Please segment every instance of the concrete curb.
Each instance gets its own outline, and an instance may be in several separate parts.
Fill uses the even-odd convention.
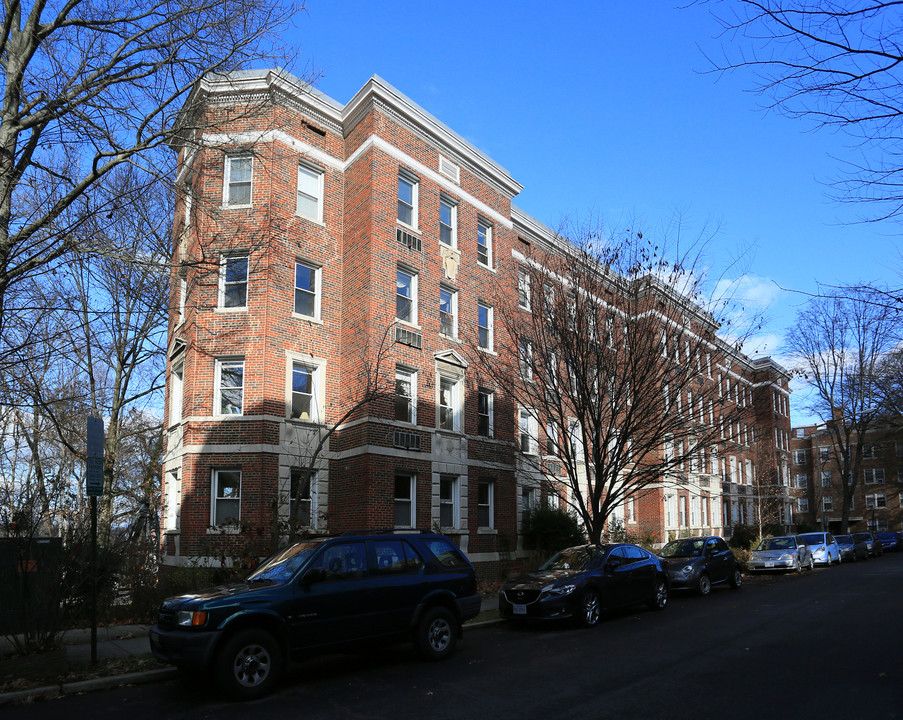
[[[165,680],[177,677],[179,673],[176,667],[167,667],[148,671],[97,678],[81,681],[56,685],[44,686],[18,691],[0,694],[0,706],[31,703],[36,701],[112,688],[124,685],[135,685]]]

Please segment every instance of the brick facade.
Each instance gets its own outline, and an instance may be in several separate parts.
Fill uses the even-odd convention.
[[[279,72],[250,72],[198,83],[206,111],[217,126],[179,149],[179,180],[184,190],[176,209],[172,314],[169,329],[167,456],[164,465],[164,547],[168,563],[230,563],[243,554],[263,553],[277,544],[292,507],[303,509],[302,524],[329,533],[409,524],[442,529],[463,547],[485,575],[499,572],[519,550],[523,475],[516,456],[514,403],[494,395],[491,437],[479,432],[478,394],[481,384],[464,351],[477,332],[477,307],[492,285],[506,284],[517,292],[512,259],[521,237],[553,234],[511,204],[521,187],[505,170],[376,76],[343,106]],[[678,498],[702,494],[712,506],[694,525],[669,520],[665,484],[637,499],[626,529],[647,529],[660,541],[677,532],[723,532],[722,501],[736,521],[750,520],[739,494],[750,478],[732,477],[722,490],[720,467],[701,483],[677,489]],[[777,366],[734,356],[725,371],[750,390],[743,400],[757,407],[773,385],[787,398],[786,377]],[[326,427],[335,427],[319,454],[311,492],[290,500]],[[417,421],[396,419],[396,382],[411,383]],[[378,395],[355,408],[379,359]],[[758,435],[771,436],[776,418],[757,410]],[[413,497],[405,497],[405,477],[413,483]]]

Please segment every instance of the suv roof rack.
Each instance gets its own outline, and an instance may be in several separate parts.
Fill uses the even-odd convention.
[[[433,530],[413,528],[385,528],[381,529],[371,529],[349,530],[344,532],[339,535],[341,537],[355,535],[376,535],[385,534],[389,535],[398,534],[433,534]]]

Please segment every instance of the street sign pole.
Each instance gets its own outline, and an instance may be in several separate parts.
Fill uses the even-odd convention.
[[[102,418],[87,417],[86,446],[86,494],[90,497],[91,519],[92,567],[91,598],[91,664],[96,666],[97,660],[97,497],[103,494],[104,434],[104,426]]]

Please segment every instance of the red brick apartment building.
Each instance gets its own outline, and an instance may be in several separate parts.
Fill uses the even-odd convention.
[[[508,281],[516,294],[518,248],[529,242],[551,241],[554,233],[511,204],[522,186],[503,168],[375,75],[343,106],[283,72],[254,71],[201,81],[196,90],[217,126],[179,149],[179,180],[184,191],[176,211],[173,296],[167,375],[167,446],[163,477],[164,553],[168,564],[219,564],[279,542],[292,514],[298,526],[332,533],[366,527],[439,528],[458,542],[487,577],[498,572],[521,548],[522,510],[544,500],[539,485],[518,461],[517,410],[512,401],[484,383],[465,352],[470,345],[490,355],[511,351],[497,346],[490,289]],[[708,371],[728,402],[749,407],[749,421],[726,429],[731,448],[672,484],[666,482],[620,508],[626,528],[650,530],[660,541],[679,533],[715,532],[755,518],[752,489],[757,472],[786,475],[789,428],[787,375],[770,360],[752,361],[734,353],[731,362]],[[359,404],[379,359],[379,379],[394,392]],[[771,443],[763,462],[760,440]],[[305,472],[315,454],[314,474]]]
[[[848,530],[852,532],[865,531],[903,530],[903,508],[901,504],[901,489],[903,485],[903,430],[888,426],[878,426],[866,433],[862,448],[861,463],[850,509]],[[824,424],[794,428],[791,440],[793,485],[795,498],[796,522],[840,533],[841,529],[843,495],[840,480],[842,468],[829,433]],[[851,441],[855,447],[858,438],[854,435]]]

